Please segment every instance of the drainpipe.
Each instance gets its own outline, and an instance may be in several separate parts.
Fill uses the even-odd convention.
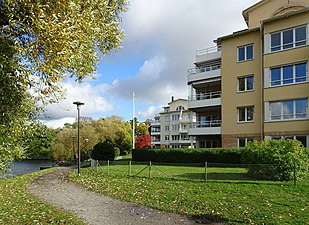
[[[264,109],[265,111],[264,106],[264,61],[263,57],[264,53],[264,23],[265,22],[261,21],[260,30],[260,83],[261,81],[260,88],[260,107],[261,111],[260,116],[260,137],[262,141],[264,138]]]

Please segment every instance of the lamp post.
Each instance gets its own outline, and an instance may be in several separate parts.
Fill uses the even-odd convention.
[[[73,105],[74,103],[77,107],[78,113],[78,176],[80,176],[80,162],[81,164],[80,158],[81,154],[80,153],[80,106],[85,104],[81,102],[76,101],[78,102],[73,102]]]
[[[75,136],[71,136],[72,140],[73,154],[74,162],[76,166],[76,160],[75,147],[74,142]]]

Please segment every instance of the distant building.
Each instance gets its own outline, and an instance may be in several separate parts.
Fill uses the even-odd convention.
[[[216,39],[216,47],[196,51],[195,67],[188,70],[188,84],[190,88],[188,103],[188,109],[193,111],[196,115],[196,121],[191,120],[192,124],[184,135],[196,138],[196,147],[222,147],[245,146],[248,141],[255,140],[288,138],[300,140],[305,146],[309,148],[309,122],[308,109],[309,87],[308,62],[309,57],[309,0],[263,0],[243,11],[243,16],[249,28]],[[179,113],[175,107],[186,100],[172,101],[161,115],[161,145],[177,146],[181,144],[172,139],[172,135],[181,135],[163,129],[173,126],[179,126],[173,120],[169,120],[173,114]],[[186,114],[191,114],[186,108]],[[187,129],[189,124],[185,124]]]
[[[188,130],[190,125],[195,121],[195,117],[194,113],[188,110],[188,101],[185,99],[176,99],[175,101],[172,96],[172,101],[168,104],[160,114],[155,116],[155,119],[151,125],[151,138],[152,147],[157,148],[175,148],[190,147],[195,145],[195,137],[188,137]]]

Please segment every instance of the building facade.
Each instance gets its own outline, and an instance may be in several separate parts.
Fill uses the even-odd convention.
[[[172,101],[166,106],[160,114],[155,116],[155,119],[151,125],[152,147],[157,148],[178,148],[195,146],[195,142],[194,137],[189,137],[188,132],[189,126],[195,120],[194,114],[188,110],[188,101],[185,99],[176,99],[175,101],[172,96]]]
[[[222,147],[245,146],[247,142],[253,140],[289,138],[301,140],[305,146],[309,148],[309,122],[308,109],[309,87],[308,62],[309,58],[309,0],[296,1],[274,0],[263,0],[243,11],[243,16],[249,29],[235,32],[233,34],[218,38],[215,47],[197,51],[196,56],[195,67],[188,70],[188,83],[190,90],[188,101],[188,109],[196,113],[196,122],[193,122],[188,130],[188,135],[196,138],[196,147]]]

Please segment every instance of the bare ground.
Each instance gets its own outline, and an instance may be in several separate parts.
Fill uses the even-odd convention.
[[[36,196],[43,201],[51,204],[73,213],[85,221],[88,225],[170,225],[196,225],[201,223],[199,222],[195,222],[184,216],[152,209],[147,207],[128,202],[124,202],[92,192],[68,180],[68,168],[64,168],[47,173],[38,177],[27,186],[28,192]],[[214,224],[209,221],[203,221],[203,224]]]

